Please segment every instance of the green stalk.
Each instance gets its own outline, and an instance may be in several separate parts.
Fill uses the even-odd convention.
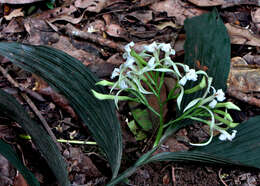
[[[164,104],[161,99],[160,95],[163,82],[164,78],[164,73],[162,73],[160,80],[160,82],[158,88],[157,87],[158,93],[157,99],[159,106],[160,110],[159,123],[160,124],[159,127],[156,137],[153,147],[156,147],[159,143],[162,136],[164,127],[163,114],[163,108]]]

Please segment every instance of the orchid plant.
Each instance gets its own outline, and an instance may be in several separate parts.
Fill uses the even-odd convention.
[[[125,52],[122,57],[127,61],[125,63],[121,64],[119,68],[115,68],[111,76],[111,79],[119,78],[115,82],[104,80],[97,83],[97,85],[106,86],[110,86],[110,94],[102,94],[92,90],[93,94],[99,99],[113,99],[117,108],[118,108],[118,101],[132,101],[140,103],[144,105],[159,117],[159,127],[154,144],[154,147],[158,145],[163,133],[167,127],[178,124],[181,120],[189,119],[203,123],[209,126],[210,130],[210,137],[206,142],[200,143],[190,143],[191,145],[198,146],[208,145],[213,138],[213,131],[220,131],[219,139],[232,141],[238,131],[233,130],[231,134],[227,132],[228,129],[236,127],[239,123],[234,123],[232,118],[228,111],[229,109],[240,110],[239,107],[231,102],[223,102],[225,99],[225,95],[222,89],[217,90],[212,86],[213,78],[208,76],[206,72],[201,70],[190,69],[190,67],[184,64],[175,62],[171,58],[175,53],[170,44],[152,42],[149,46],[144,46],[144,50],[138,54],[133,49],[134,43],[132,42],[125,46]],[[164,121],[163,112],[164,105],[171,100],[176,100],[178,108],[181,112],[180,116],[168,122]],[[176,80],[174,87],[169,92],[166,100],[162,100],[161,96],[160,96],[164,82],[166,76],[170,76]],[[184,94],[190,94],[201,90],[205,90],[202,97],[194,99],[183,108],[181,108],[181,104]],[[149,104],[146,95],[155,94],[160,109],[157,111]],[[189,81],[197,81],[200,80],[193,88],[185,89],[185,84]],[[129,94],[126,96],[121,96],[122,91]],[[111,94],[115,90],[117,91],[115,95]]]

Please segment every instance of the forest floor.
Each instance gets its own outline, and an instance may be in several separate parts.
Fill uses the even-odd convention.
[[[17,0],[10,4],[5,4],[6,1],[0,0],[0,41],[14,41],[37,45],[47,45],[61,50],[78,59],[101,79],[109,79],[113,69],[124,62],[122,56],[124,47],[128,42],[135,41],[135,50],[140,51],[142,47],[155,41],[159,42],[170,43],[176,51],[174,60],[183,62],[184,56],[184,44],[186,36],[183,27],[185,19],[200,15],[211,11],[216,6],[231,38],[231,56],[233,61],[242,60],[256,72],[260,70],[260,8],[255,1],[234,1],[230,2],[218,0],[138,0],[134,1],[126,0],[72,0],[40,1]],[[138,169],[123,185],[151,186],[168,185],[196,185],[201,186],[216,185],[234,185],[253,186],[260,185],[260,171],[256,169],[234,166],[223,166],[188,163],[161,162],[146,165]],[[88,130],[65,99],[50,89],[48,84],[44,82],[36,75],[32,75],[14,66],[7,59],[0,57],[0,66],[22,86],[31,91],[26,91],[54,133],[57,139],[65,139],[82,141],[93,140]],[[62,143],[62,154],[67,161],[70,181],[75,185],[105,185],[111,177],[110,169],[99,148],[95,145],[80,145],[69,143]],[[25,164],[33,173],[42,185],[57,185],[54,177],[43,159],[30,140],[25,140],[17,136],[24,133],[18,123],[10,121],[5,118],[0,118],[0,137],[14,146],[23,159]],[[242,111],[238,113],[231,113],[236,122],[242,122],[253,116],[260,115],[260,98],[257,93],[260,89],[260,84],[250,77],[248,69],[243,76],[241,69],[242,77],[241,81],[246,82],[246,86],[240,88],[239,93],[232,92],[231,86],[236,87],[238,82],[230,82],[226,98],[238,105]],[[119,107],[118,116],[123,133],[123,142],[124,148],[122,164],[120,172],[126,169],[136,161],[146,149],[147,140],[137,140],[126,124],[126,120],[129,116],[129,106],[125,103],[120,103]],[[184,142],[191,139],[199,141],[207,139],[208,135],[201,124],[195,124],[180,130],[178,134],[181,140],[172,137],[164,147],[171,151],[189,150],[191,147]],[[26,186],[21,177],[7,160],[0,156],[0,186],[9,185]],[[0,73],[0,88],[16,97],[33,117],[33,112],[12,82]],[[253,92],[248,95],[244,92]],[[152,134],[148,131],[147,136]]]

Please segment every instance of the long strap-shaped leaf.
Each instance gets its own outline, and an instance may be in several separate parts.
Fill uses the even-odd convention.
[[[184,47],[185,52],[185,56],[184,63],[191,67],[196,69],[200,68],[205,67],[208,75],[213,78],[213,85],[215,89],[223,89],[224,92],[226,88],[226,83],[228,76],[230,68],[230,58],[231,48],[230,41],[227,30],[221,18],[216,9],[215,8],[212,12],[191,18],[192,19],[186,19],[184,23],[184,28],[186,32],[186,39]],[[205,90],[201,91],[198,91],[192,94],[185,94],[183,98],[182,109],[184,109],[189,102],[193,100],[202,96]],[[187,89],[198,84],[198,82],[189,81],[186,86]]]
[[[9,160],[14,167],[21,173],[27,182],[30,186],[40,186],[39,182],[37,180],[34,176],[22,163],[18,157],[16,153],[9,144],[6,143],[2,140],[0,140],[0,152],[5,158]]]
[[[166,152],[157,154],[153,156],[151,154],[152,151],[150,151],[139,158],[136,164],[128,169],[117,178],[112,180],[108,185],[114,185],[120,182],[134,173],[137,168],[147,163],[158,161],[169,161],[180,162],[189,161],[206,163],[226,165],[237,165],[254,167],[260,169],[260,132],[260,116],[257,116],[246,121],[242,123],[236,128],[238,131],[236,138],[231,142],[225,142],[218,140],[216,137],[211,144],[202,148],[197,148],[191,151],[183,152]]]
[[[46,160],[49,166],[52,170],[57,179],[62,186],[69,186],[70,184],[68,180],[68,176],[65,162],[56,145],[42,127],[37,123],[30,119],[29,115],[25,112],[23,107],[16,101],[14,97],[6,93],[0,89],[0,109],[1,111],[0,116],[5,116],[19,123],[22,127],[32,138],[32,140],[41,153]]]
[[[98,92],[106,93],[103,87],[94,85],[98,80],[93,73],[90,72],[81,62],[74,58],[59,50],[43,46],[34,46],[16,43],[8,43],[4,42],[0,44],[0,54],[8,58],[20,67],[25,69],[40,76],[67,98],[72,106],[83,121],[88,127],[96,141],[105,153],[107,157],[113,172],[113,178],[117,175],[120,165],[122,153],[122,139],[120,126],[115,113],[115,107],[112,101],[102,101],[95,98],[92,94],[91,89],[94,89]]]

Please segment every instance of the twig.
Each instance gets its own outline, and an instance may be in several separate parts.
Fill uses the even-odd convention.
[[[174,186],[176,186],[176,182],[175,171],[174,167],[172,165],[172,181]]]
[[[76,28],[70,24],[67,24],[65,27],[66,33],[71,36],[78,37],[84,39],[89,40],[95,43],[97,43],[101,45],[106,46],[110,48],[112,48],[120,52],[124,52],[124,46],[111,40],[103,38],[103,37],[98,35],[82,31]]]
[[[85,145],[83,144],[92,145],[97,145],[97,143],[95,142],[90,141],[86,141],[72,140],[58,139],[56,140],[60,143],[65,143],[78,144]]]
[[[224,186],[228,186],[224,181],[221,176],[221,174],[222,168],[218,171],[218,175],[220,180]]]
[[[59,143],[57,143],[57,140],[55,136],[51,130],[47,122],[43,116],[42,116],[40,112],[32,101],[27,95],[26,93],[21,93],[21,95],[25,100],[37,116],[39,118],[43,125],[46,130],[59,149],[59,150],[63,150],[62,149]],[[22,91],[24,89],[19,87],[21,86],[9,75],[9,74],[2,66],[0,66],[0,70],[4,77],[15,87]]]

